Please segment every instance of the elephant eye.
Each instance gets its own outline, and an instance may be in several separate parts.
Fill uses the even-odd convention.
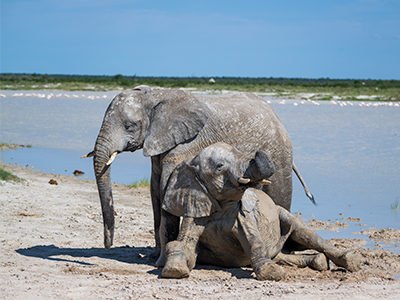
[[[126,130],[129,131],[134,131],[136,129],[137,125],[136,123],[130,122],[126,122],[125,125],[124,124]]]
[[[224,165],[224,164],[220,162],[216,164],[215,167],[216,171],[220,172],[220,170],[221,172]]]

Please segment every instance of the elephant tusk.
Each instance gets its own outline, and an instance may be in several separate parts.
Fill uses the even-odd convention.
[[[258,183],[265,185],[270,185],[271,183],[271,181],[264,179]]]
[[[94,151],[91,151],[91,152],[87,154],[80,157],[81,158],[87,158],[95,156],[94,155]]]
[[[114,152],[111,156],[107,163],[106,164],[107,166],[111,165],[111,164],[115,159],[118,153],[119,152]]]
[[[251,180],[248,178],[244,178],[242,177],[237,180],[237,181],[242,184],[248,184]]]

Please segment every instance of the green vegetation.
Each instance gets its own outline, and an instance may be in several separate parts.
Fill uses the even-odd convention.
[[[22,145],[11,143],[12,144],[6,143],[0,143],[0,150],[7,149],[12,149],[24,147],[30,148],[33,146],[29,145]]]
[[[143,180],[134,181],[132,184],[128,185],[129,188],[133,188],[146,187],[150,187],[150,183],[149,179],[145,178],[141,179]]]
[[[392,205],[391,203],[391,209],[393,210],[397,210],[399,206],[400,202],[400,197],[398,197]]]
[[[0,143],[0,149],[7,148],[12,149],[20,147],[21,146],[16,144]]]
[[[24,180],[14,175],[10,172],[5,170],[1,167],[0,168],[0,180],[3,181],[23,182]]]
[[[323,78],[317,79],[295,78],[256,78],[234,77],[212,77],[216,82],[210,82],[210,77],[154,77],[124,76],[120,74],[113,76],[65,75],[31,74],[16,74],[0,73],[0,89],[22,90],[41,90],[45,89],[95,91],[126,90],[142,84],[154,87],[171,88],[192,88],[198,90],[212,90],[216,92],[223,90],[229,90],[266,93],[273,93],[278,96],[283,95],[287,97],[301,93],[309,93],[318,94],[314,99],[328,100],[335,96],[339,96],[346,100],[357,100],[357,95],[376,96],[374,100],[385,101],[400,101],[400,80],[377,80],[369,79],[363,80],[355,79],[335,79]]]

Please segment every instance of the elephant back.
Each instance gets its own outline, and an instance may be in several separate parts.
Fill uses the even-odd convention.
[[[162,157],[163,167],[163,174],[161,180],[162,191],[166,188],[169,178],[176,166],[186,160],[190,160],[203,149],[217,142],[222,142],[232,146],[246,155],[248,159],[253,158],[257,151],[263,150],[275,165],[275,172],[269,180],[273,183],[268,186],[259,185],[255,187],[261,189],[273,199],[275,203],[290,211],[292,191],[292,166],[293,158],[291,141],[285,128],[269,104],[262,98],[256,95],[248,93],[237,93],[226,96],[196,96],[207,118],[205,125],[194,138],[178,145]]]
[[[270,179],[272,184],[268,186],[259,185],[258,188],[269,194],[276,204],[280,205],[286,209],[290,210],[292,192],[292,175],[293,153],[291,140],[284,126],[270,105],[262,98],[256,95],[249,93],[235,93],[235,94],[224,96],[198,96],[199,100],[207,110],[208,119],[206,124],[194,142],[199,147],[204,148],[213,143],[218,142],[224,142],[234,147],[246,155],[249,159],[255,156],[256,152],[260,150],[264,151],[272,161],[275,167],[275,172]],[[183,146],[187,146],[187,149],[193,149],[193,145],[188,144]]]

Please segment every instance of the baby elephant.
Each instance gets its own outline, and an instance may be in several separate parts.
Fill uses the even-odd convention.
[[[183,162],[173,173],[168,183],[163,209],[174,215],[183,217],[178,239],[167,244],[165,250],[166,262],[162,271],[162,277],[179,278],[188,277],[190,270],[194,268],[196,261],[202,264],[211,264],[226,267],[239,267],[251,265],[258,280],[281,280],[284,276],[283,269],[278,264],[296,265],[302,267],[309,266],[318,270],[328,270],[328,258],[336,264],[352,272],[360,269],[361,256],[355,253],[342,251],[320,237],[305,224],[281,207],[276,205],[268,195],[255,187],[259,184],[269,184],[268,177],[273,181],[274,166],[264,152],[258,151],[254,158],[250,159],[236,149],[226,144],[216,143],[204,149],[191,161]],[[321,253],[313,255],[300,255],[282,254],[285,242],[303,249],[314,249]]]

